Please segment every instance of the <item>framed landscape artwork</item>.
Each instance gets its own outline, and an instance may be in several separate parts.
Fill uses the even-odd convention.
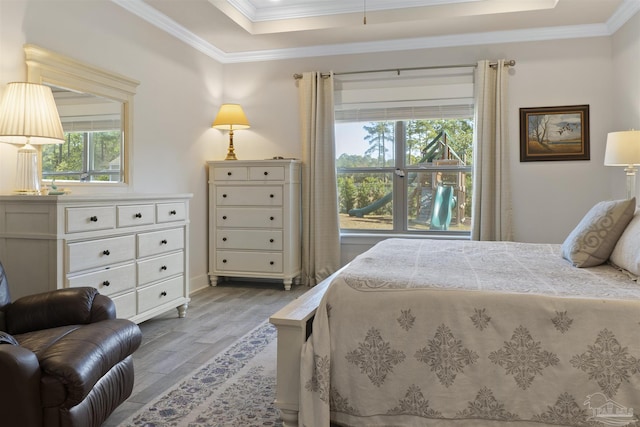
[[[520,108],[520,162],[539,161],[570,160],[590,160],[589,139],[589,105],[530,108]]]

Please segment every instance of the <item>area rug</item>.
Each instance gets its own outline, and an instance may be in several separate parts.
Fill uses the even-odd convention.
[[[277,332],[274,326],[266,321],[191,374],[178,384],[127,419],[121,426],[152,427],[218,427],[282,426],[278,411],[274,405],[275,393],[276,358],[276,338]]]

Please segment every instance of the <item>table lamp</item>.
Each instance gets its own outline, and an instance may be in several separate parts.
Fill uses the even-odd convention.
[[[622,131],[608,133],[606,144],[604,163],[607,166],[624,166],[627,180],[626,187],[627,195],[627,200],[637,195],[635,190],[637,166],[640,165],[640,131],[636,130]]]
[[[17,166],[15,192],[23,194],[40,194],[40,179],[38,159],[38,150],[32,145],[38,145],[54,143],[60,144],[64,142],[64,133],[53,95],[50,87],[40,84],[21,82],[7,83],[0,105],[0,142],[22,145],[17,154]]]
[[[237,160],[234,150],[233,139],[234,130],[241,129],[246,129],[250,127],[249,123],[244,112],[239,104],[223,104],[220,108],[212,126],[214,128],[225,130],[229,130],[229,145],[227,155],[225,160]]]

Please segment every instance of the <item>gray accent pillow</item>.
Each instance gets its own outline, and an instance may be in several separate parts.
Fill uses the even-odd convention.
[[[617,266],[626,270],[637,276],[640,276],[640,213],[637,213],[625,229],[620,237],[613,250],[610,257],[610,261]]]
[[[634,215],[637,201],[633,198],[626,200],[604,201],[596,204],[583,218],[562,244],[562,256],[577,267],[590,267],[602,264],[608,260],[619,238]]]

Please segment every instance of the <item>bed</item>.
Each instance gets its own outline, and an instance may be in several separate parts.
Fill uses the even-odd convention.
[[[637,282],[638,255],[629,252],[640,240],[640,217],[634,215],[635,199],[632,206],[625,205],[626,215],[614,215],[614,207],[621,211],[622,202],[607,202],[606,207],[596,205],[562,245],[507,242],[454,241],[419,239],[388,239],[353,260],[314,294],[312,303],[297,302],[300,329],[293,345],[282,319],[297,310],[287,309],[271,318],[278,327],[278,369],[277,402],[286,425],[318,427],[334,424],[348,426],[454,426],[635,425],[637,419],[632,408],[640,408],[640,286]],[[600,242],[593,244],[594,232]]]

